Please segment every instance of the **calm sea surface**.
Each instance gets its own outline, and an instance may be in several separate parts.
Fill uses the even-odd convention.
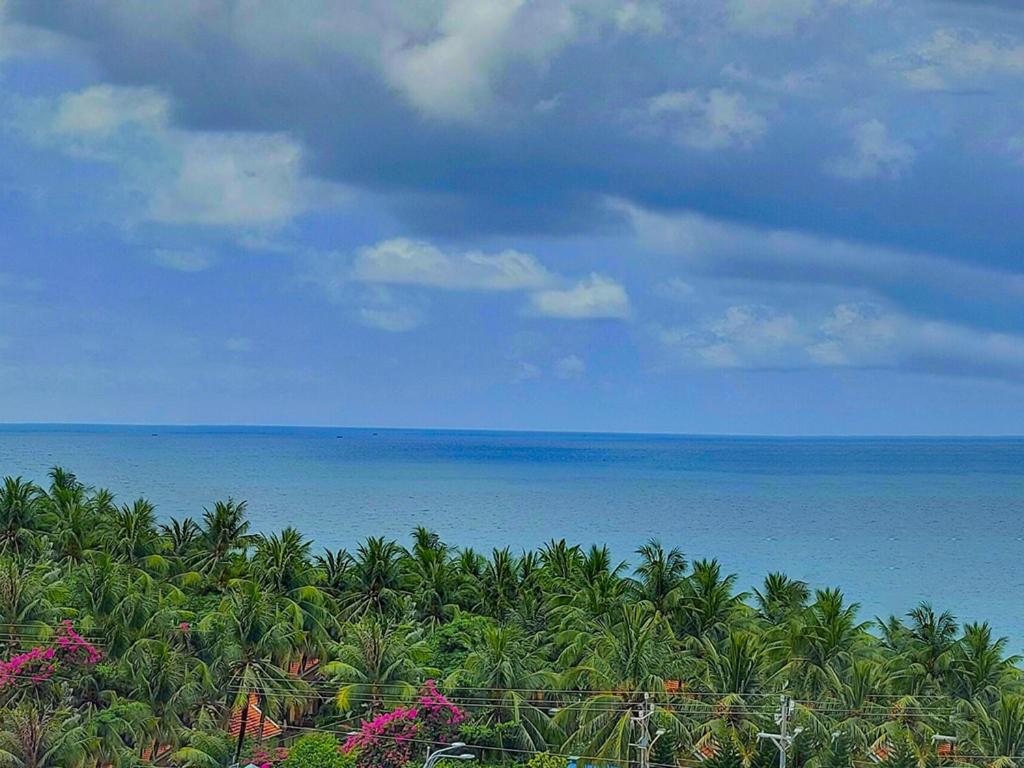
[[[85,483],[111,488],[123,501],[145,494],[164,516],[200,515],[203,507],[228,496],[248,500],[253,525],[262,532],[293,524],[324,547],[350,547],[369,534],[406,539],[414,525],[427,525],[452,543],[477,547],[535,547],[552,538],[609,544],[619,558],[630,559],[637,546],[652,537],[682,548],[690,558],[716,557],[749,588],[771,570],[783,570],[816,586],[840,586],[862,605],[863,618],[904,612],[926,599],[966,620],[986,619],[1024,651],[1024,439],[775,439],[347,429],[0,426],[0,472],[44,481],[47,468],[59,463],[76,472]]]

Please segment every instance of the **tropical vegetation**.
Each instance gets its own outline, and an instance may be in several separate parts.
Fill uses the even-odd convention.
[[[431,749],[458,740],[482,762],[560,768],[574,755],[591,764],[763,768],[777,764],[780,752],[765,735],[786,726],[788,765],[828,768],[980,765],[1001,768],[1024,766],[1024,679],[1007,642],[984,623],[961,624],[950,614],[923,603],[902,617],[868,618],[839,589],[812,587],[778,572],[748,593],[714,560],[689,561],[680,550],[649,540],[627,565],[604,548],[553,541],[535,551],[458,549],[424,527],[414,530],[408,544],[373,537],[348,550],[316,552],[311,541],[292,527],[276,533],[252,531],[243,501],[217,501],[195,518],[165,519],[144,499],[122,504],[108,491],[89,487],[67,470],[55,468],[44,485],[5,477],[0,493],[0,763],[25,768],[167,765],[206,768],[253,762],[296,768],[387,768],[422,763]]]

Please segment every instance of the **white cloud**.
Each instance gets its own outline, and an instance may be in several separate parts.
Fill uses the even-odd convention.
[[[72,155],[115,164],[123,174],[123,188],[139,193],[130,197],[144,200],[143,209],[135,214],[141,218],[165,223],[236,227],[275,227],[288,221],[312,207],[337,198],[334,187],[308,179],[303,172],[301,146],[286,134],[270,133],[185,131],[170,126],[170,104],[164,95],[152,89],[103,84],[64,94],[51,101],[39,100],[23,115],[22,128],[33,140]]]
[[[533,256],[514,250],[507,250],[493,254],[471,251],[447,254],[428,242],[397,237],[357,251],[352,270],[353,279],[373,283],[418,285],[449,290],[486,290],[509,291],[536,289],[552,284],[553,277]]]
[[[907,372],[995,378],[1024,383],[1024,337],[993,332],[917,317],[865,303],[837,305],[825,316],[799,318],[762,306],[732,306],[721,316],[705,318],[692,326],[653,328],[658,341],[682,363],[713,368],[766,369],[828,367],[885,368]]]
[[[926,40],[896,53],[876,56],[876,63],[896,69],[910,87],[919,90],[945,90],[958,88],[991,87],[991,82],[985,81],[992,76],[1018,77],[1024,74],[1024,46],[1011,37],[986,37],[971,29],[938,29]]]
[[[812,16],[818,9],[818,0],[727,0],[726,8],[733,25],[751,34],[766,36],[793,32],[800,22]]]
[[[529,361],[519,361],[516,367],[516,371],[513,377],[513,383],[520,383],[537,379],[542,376],[542,372],[539,366]]]
[[[531,295],[529,306],[531,313],[542,316],[566,319],[614,318],[622,319],[628,317],[630,310],[629,298],[624,287],[612,279],[593,272],[570,288],[542,290]]]
[[[247,225],[272,225],[285,222],[300,213],[303,207],[301,184],[301,148],[286,136],[274,134],[223,133],[188,136],[182,146],[180,165],[173,182],[157,190],[150,203],[150,215],[155,221],[234,226]]]
[[[733,147],[750,148],[767,131],[768,121],[750,105],[741,93],[718,88],[708,91],[694,89],[683,91],[667,91],[648,100],[646,110],[647,128],[653,127],[682,145],[707,151]]]
[[[512,61],[519,60],[542,67],[553,54],[576,37],[579,22],[572,4],[564,2],[526,3],[521,0],[448,0],[431,38],[421,42],[406,42],[391,48],[385,53],[382,64],[386,78],[414,106],[428,116],[463,121],[477,120],[489,108],[494,97],[494,82]]]
[[[656,327],[657,335],[663,344],[682,353],[701,365],[716,368],[756,367],[776,367],[790,363],[788,351],[800,342],[801,330],[797,321],[792,315],[779,313],[769,307],[757,305],[727,307],[723,315],[704,319],[695,327],[671,328]]]
[[[676,301],[684,301],[689,300],[696,295],[696,288],[688,282],[678,277],[674,277],[661,282],[655,285],[652,292],[658,297]]]
[[[560,379],[567,380],[580,378],[586,371],[586,364],[584,360],[576,355],[572,354],[561,358],[555,361],[553,369],[556,377]]]
[[[883,177],[891,179],[898,179],[912,163],[916,154],[913,145],[890,136],[887,127],[876,118],[856,124],[851,131],[853,145],[849,154],[833,159],[826,164],[826,170],[839,177],[855,180]]]
[[[848,290],[865,289],[877,292],[902,291],[910,284],[936,295],[972,297],[987,304],[992,301],[1015,303],[1024,300],[1024,274],[981,267],[926,253],[889,248],[792,230],[770,228],[711,218],[692,211],[665,213],[650,211],[624,201],[611,201],[612,205],[627,216],[642,246],[653,251],[673,256],[692,274],[715,278],[741,279],[765,283],[787,283],[824,286],[842,286]]]
[[[424,319],[420,313],[411,307],[393,307],[389,308],[373,307],[361,307],[356,310],[357,320],[365,326],[389,332],[398,333],[410,331],[418,327],[423,323]]]
[[[59,134],[80,138],[96,139],[109,137],[112,133],[128,125],[134,124],[153,130],[162,129],[166,124],[168,113],[168,101],[161,93],[149,88],[119,87],[103,84],[64,94],[59,98],[56,114],[53,120],[52,129]]]
[[[149,253],[151,260],[157,265],[177,271],[186,272],[201,272],[213,266],[213,258],[206,251],[195,249],[155,249]]]
[[[245,337],[230,337],[224,341],[224,349],[230,352],[239,353],[246,353],[254,350],[254,344],[251,338]]]
[[[615,23],[620,30],[627,32],[633,32],[655,34],[663,32],[668,27],[669,22],[664,11],[660,5],[654,2],[639,2],[635,0],[629,0],[620,5],[614,12]]]
[[[886,367],[933,373],[1000,378],[1024,382],[1024,337],[982,330],[940,321],[912,317],[901,313],[885,311],[875,305],[845,304],[836,307],[832,314],[823,321],[819,328],[820,341],[807,349],[812,359],[822,365],[869,367]]]
[[[802,23],[819,17],[831,10],[844,7],[863,8],[875,5],[876,0],[726,0],[725,6],[731,26],[748,34],[765,37],[792,33],[799,29]]]

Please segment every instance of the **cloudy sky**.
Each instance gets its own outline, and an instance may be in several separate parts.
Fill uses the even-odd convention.
[[[129,4],[112,0],[0,0],[0,420],[174,423],[264,423],[797,434],[1024,434],[1024,14],[1016,0],[289,0],[171,0]]]

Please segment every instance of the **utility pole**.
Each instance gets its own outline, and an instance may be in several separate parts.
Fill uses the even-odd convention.
[[[803,731],[802,727],[796,728],[790,736],[789,729],[789,722],[795,710],[795,702],[785,694],[780,697],[780,710],[774,719],[779,726],[779,733],[769,733],[761,732],[756,735],[759,740],[764,739],[768,740],[775,744],[780,754],[779,768],[787,768],[787,754],[796,737]]]
[[[639,753],[638,768],[649,768],[651,749],[656,741],[665,733],[665,729],[658,729],[652,739],[649,730],[649,723],[654,714],[655,709],[649,693],[645,692],[644,699],[639,712],[631,717],[633,728],[640,732],[636,742],[629,745],[637,748]]]

